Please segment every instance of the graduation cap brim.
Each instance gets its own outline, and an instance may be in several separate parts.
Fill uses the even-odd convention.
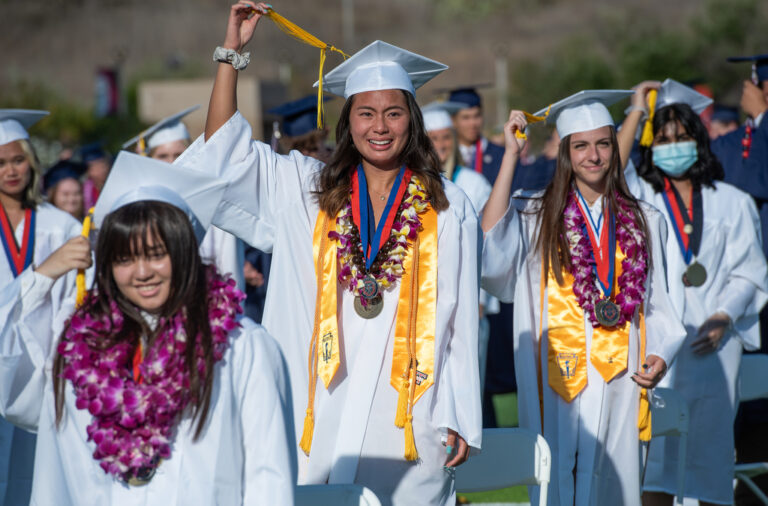
[[[537,116],[543,116],[549,110],[546,122],[551,124],[556,122],[557,118],[562,111],[568,108],[581,104],[595,101],[600,102],[607,107],[616,103],[634,94],[634,90],[584,90],[561,100],[534,113]]]
[[[0,109],[0,121],[13,120],[17,121],[23,128],[28,129],[42,119],[50,114],[49,111],[21,109]]]
[[[182,111],[167,117],[161,120],[143,131],[123,144],[121,148],[125,149],[137,143],[142,138],[146,140],[155,133],[164,128],[172,125],[180,121],[184,117],[200,108],[199,104],[185,109]]]
[[[446,112],[450,115],[454,115],[455,114],[462,109],[466,108],[465,104],[459,102],[445,101],[433,101],[426,105],[421,108],[423,113],[425,113],[434,110],[442,110]]]

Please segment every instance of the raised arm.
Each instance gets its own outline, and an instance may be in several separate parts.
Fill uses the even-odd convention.
[[[514,176],[515,167],[526,141],[516,137],[515,132],[523,132],[527,124],[524,113],[518,110],[511,110],[508,122],[504,125],[505,145],[505,151],[497,177],[488,200],[483,210],[481,225],[484,233],[490,230],[501,218],[505,213],[509,204],[511,188]]]
[[[230,63],[219,63],[209,106],[205,129],[205,140],[207,140],[222,126],[230,119],[237,109],[236,93],[238,72]],[[242,0],[231,7],[223,48],[240,53],[245,46],[251,39],[260,18],[269,8],[268,4],[262,3],[257,4],[249,0]]]
[[[652,89],[658,89],[662,83],[655,81],[644,81],[634,87],[635,93],[632,97],[630,111],[623,122],[622,127],[617,133],[621,165],[623,171],[627,167],[638,127],[641,121],[648,111],[647,100],[647,94]]]

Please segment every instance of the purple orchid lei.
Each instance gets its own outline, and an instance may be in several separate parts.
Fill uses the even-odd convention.
[[[190,380],[184,357],[188,340],[185,331],[185,318],[183,309],[171,318],[161,318],[158,323],[158,336],[139,367],[143,382],[134,381],[132,369],[134,345],[124,341],[105,350],[98,347],[105,337],[119,332],[124,320],[116,302],[111,300],[111,316],[99,319],[93,318],[88,310],[97,299],[92,293],[72,317],[57,351],[64,357],[63,378],[71,382],[75,391],[77,409],[86,410],[92,415],[92,423],[87,426],[88,439],[96,444],[93,456],[105,472],[125,481],[158,466],[161,459],[169,458],[175,428],[189,402],[193,400],[193,393],[189,390]],[[212,339],[212,350],[214,363],[221,359],[229,345],[228,334],[239,326],[235,316],[242,311],[239,303],[246,297],[236,287],[233,279],[220,277],[212,266],[206,270],[208,285],[208,310]],[[199,340],[195,341],[198,372],[203,379],[206,374],[205,355]]]
[[[401,277],[404,271],[403,263],[408,251],[409,243],[416,239],[421,228],[421,220],[419,215],[428,209],[429,204],[426,192],[414,174],[410,179],[403,199],[398,209],[398,213],[393,223],[386,247],[381,249],[373,265],[370,273],[366,272],[362,258],[362,246],[358,230],[353,219],[351,200],[340,211],[336,219],[336,229],[329,232],[327,237],[337,242],[337,258],[340,267],[338,275],[339,282],[357,296],[363,287],[363,280],[368,274],[373,275],[381,289],[387,289]],[[366,299],[361,296],[361,304],[366,305]]]
[[[622,273],[618,279],[619,292],[614,298],[620,309],[620,319],[616,326],[619,327],[632,320],[635,310],[643,301],[648,270],[648,252],[641,230],[632,218],[631,210],[626,202],[620,195],[616,195],[619,211],[616,221],[616,235],[619,246],[625,255],[622,265]],[[575,192],[571,191],[564,215],[566,238],[570,250],[571,262],[570,273],[574,276],[573,290],[581,307],[588,316],[593,326],[599,326],[595,313],[595,305],[602,297],[594,272],[595,261],[591,251],[591,245],[588,237],[584,230],[585,220],[579,208]]]

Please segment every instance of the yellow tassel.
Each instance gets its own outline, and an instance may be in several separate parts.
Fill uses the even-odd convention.
[[[84,300],[86,293],[85,269],[78,269],[76,276],[76,307],[80,307]],[[91,230],[91,225],[94,208],[91,208],[84,219],[81,234],[83,237],[88,238]]]
[[[647,96],[648,106],[648,117],[644,125],[642,135],[640,141],[640,145],[644,147],[650,147],[653,141],[653,122],[658,92],[656,89],[650,89]]]
[[[323,104],[322,101],[323,69],[326,57],[326,50],[330,50],[339,53],[346,59],[349,57],[346,53],[324,42],[271,9],[265,14],[285,33],[295,38],[300,41],[317,48],[321,49],[319,69],[318,100],[317,129],[322,129]]]
[[[551,103],[543,116],[536,116],[530,113],[523,111],[525,117],[528,124],[536,123],[544,120],[548,117],[551,107]],[[522,131],[515,131],[515,135],[517,138],[527,140],[527,135]]]
[[[306,415],[304,421],[303,432],[301,440],[299,445],[306,455],[309,455],[311,449],[314,427],[313,409],[306,409]]]
[[[415,442],[412,423],[412,415],[407,415],[407,421],[405,425],[405,452],[404,456],[407,461],[414,461],[418,459],[418,454],[415,446]]]
[[[404,428],[406,421],[406,417],[408,405],[409,384],[407,380],[404,380],[399,390],[398,399],[395,422],[395,426],[399,428]]]

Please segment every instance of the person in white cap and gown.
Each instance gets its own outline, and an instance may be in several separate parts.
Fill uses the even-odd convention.
[[[198,104],[161,120],[133,138],[123,144],[121,148],[126,149],[135,144],[135,149],[138,154],[168,163],[173,163],[184,151],[190,144],[190,134],[182,119],[199,108]],[[236,282],[239,289],[245,290],[245,283],[243,270],[245,258],[245,245],[234,236],[212,225],[200,245],[200,255],[206,262],[214,263],[221,273],[229,273]]]
[[[760,346],[759,314],[768,299],[768,268],[761,246],[759,214],[753,200],[749,195],[723,181],[723,168],[711,150],[709,136],[699,114],[712,103],[711,99],[672,79],[662,82],[645,82],[638,85],[631,110],[618,134],[628,186],[635,196],[654,205],[665,217],[670,233],[665,246],[667,254],[667,280],[671,300],[687,331],[686,339],[673,365],[660,385],[680,392],[688,405],[692,422],[689,427],[685,469],[685,497],[697,498],[702,505],[733,504],[734,433],[733,426],[738,406],[737,380],[742,349],[755,350]],[[658,437],[651,440],[644,482],[644,505],[671,505],[677,489],[679,437]],[[644,110],[648,112],[647,93],[657,94],[641,139],[642,163],[637,168],[627,160]]]
[[[453,122],[451,115],[463,108],[464,104],[447,102],[433,102],[422,107],[425,128],[443,167],[443,175],[461,188],[469,198],[477,214],[481,213],[490,195],[491,185],[482,174],[469,170],[460,163],[461,158],[458,148]],[[499,301],[481,289],[480,296],[480,315],[478,339],[479,353],[480,382],[482,387],[484,383],[489,334],[490,330],[487,315],[498,313],[499,309]]]
[[[76,298],[66,299],[54,313],[51,286],[73,269],[87,268],[91,262],[90,243],[84,236],[71,239],[33,269],[27,269],[5,291],[0,310],[4,325],[0,333],[0,384],[13,386],[0,390],[0,412],[8,419],[38,434],[31,504],[78,505],[263,504],[292,505],[297,471],[289,380],[280,348],[262,327],[240,316],[242,295],[230,278],[203,262],[196,249],[224,192],[225,183],[199,173],[124,152],[118,157],[94,211],[94,223],[98,231],[94,286],[75,307]]]
[[[427,137],[414,89],[446,69],[443,64],[376,40],[323,77],[323,89],[346,99],[336,131],[337,146],[328,165],[295,152],[281,157],[263,143],[252,140],[251,128],[235,107],[237,71],[227,63],[219,64],[204,136],[196,140],[177,162],[213,171],[230,183],[213,222],[274,256],[263,324],[279,339],[290,369],[297,429],[296,440],[299,457],[299,483],[359,483],[372,489],[384,504],[455,504],[454,467],[466,461],[471,448],[479,449],[481,440],[480,391],[478,376],[477,338],[479,225],[471,202],[459,188],[440,177],[440,163]],[[228,62],[251,39],[257,22],[270,6],[244,1],[231,7],[224,47],[215,52]]]
[[[42,175],[40,164],[29,141],[27,129],[47,115],[46,111],[6,109],[0,111],[0,213],[0,238],[3,244],[0,262],[0,297],[5,298],[15,279],[42,262],[70,238],[79,235],[81,226],[72,216],[43,201],[40,191]],[[35,435],[14,426],[4,419],[0,419],[0,505],[28,504],[31,487],[35,447]],[[74,273],[61,279],[51,287],[51,304],[58,309],[63,299],[74,292],[75,284]],[[3,382],[3,390],[13,397],[16,385]],[[11,361],[24,361],[20,356],[10,356],[4,366],[9,366]]]
[[[513,110],[505,127],[506,151],[499,174],[481,219],[485,234],[481,286],[504,301],[514,301],[515,350],[520,426],[540,432],[550,445],[553,459],[548,504],[561,506],[640,505],[641,439],[650,439],[649,408],[643,388],[655,387],[675,355],[685,333],[666,291],[665,261],[666,227],[660,212],[629,194],[621,168],[613,121],[607,106],[633,93],[621,90],[587,90],[552,104],[547,120],[554,121],[562,140],[554,178],[543,192],[509,195],[515,166],[524,142],[525,114]],[[538,502],[538,490],[529,488],[532,505]]]

